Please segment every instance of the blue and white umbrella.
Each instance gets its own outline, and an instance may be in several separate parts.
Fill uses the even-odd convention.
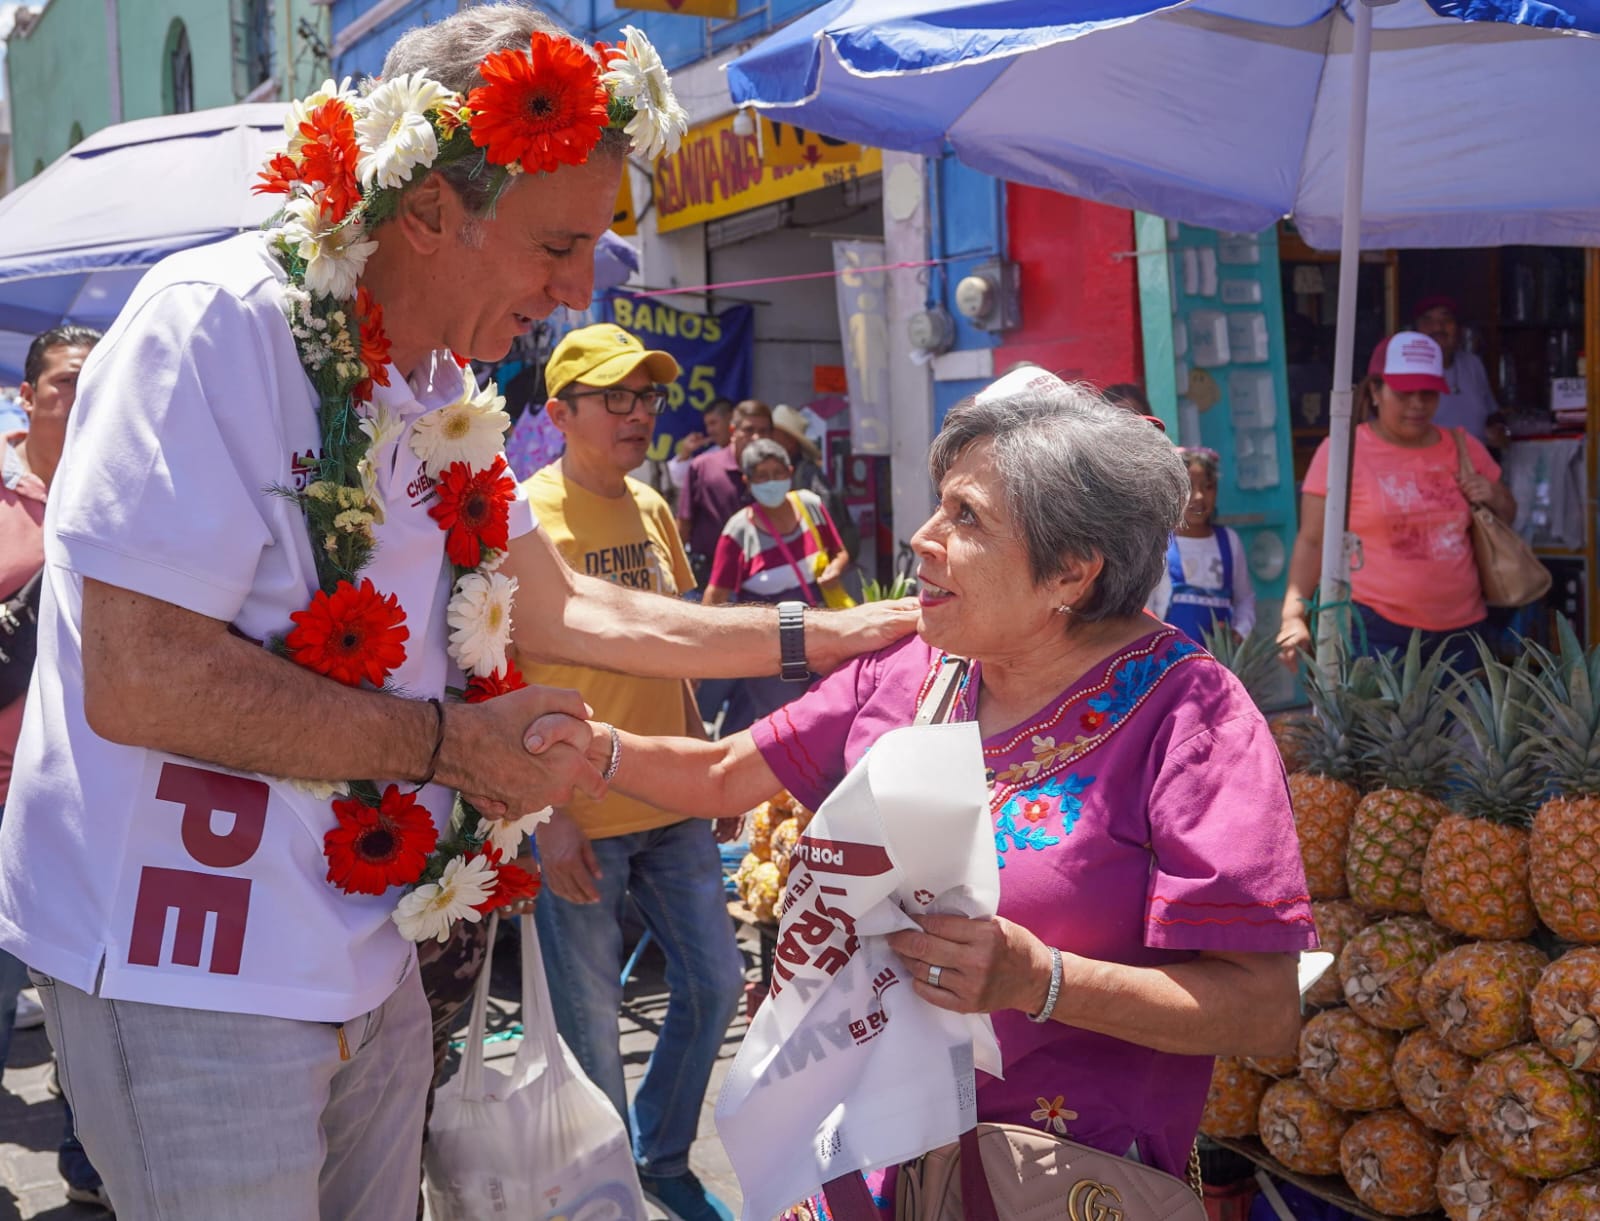
[[[826,135],[932,156],[951,148],[965,164],[998,176],[1212,228],[1254,233],[1289,215],[1310,245],[1341,249],[1339,319],[1330,420],[1332,442],[1321,588],[1329,602],[1342,596],[1357,257],[1359,248],[1487,246],[1509,244],[1600,245],[1600,131],[1593,117],[1600,58],[1600,0],[835,0],[774,35],[727,66],[733,100]]]

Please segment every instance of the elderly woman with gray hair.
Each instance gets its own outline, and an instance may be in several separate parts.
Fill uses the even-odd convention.
[[[1265,722],[1237,681],[1206,652],[1142,611],[1190,492],[1183,461],[1159,432],[1089,390],[1025,368],[950,411],[930,453],[939,504],[913,538],[921,585],[919,634],[837,669],[803,697],[739,735],[716,743],[622,735],[613,787],[673,810],[716,817],[748,809],[783,786],[815,809],[881,734],[909,723],[946,660],[970,659],[954,719],[976,719],[983,738],[1000,881],[999,915],[990,921],[938,915],[891,939],[924,999],[947,1010],[992,1013],[1006,1077],[979,1077],[979,1119],[1030,1125],[1182,1175],[1205,1100],[1213,1055],[1277,1055],[1294,1049],[1299,1024],[1296,954],[1316,944],[1282,765]]]

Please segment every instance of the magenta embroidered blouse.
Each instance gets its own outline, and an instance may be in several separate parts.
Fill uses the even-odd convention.
[[[1001,884],[999,914],[1065,951],[1105,961],[1150,966],[1185,961],[1201,950],[1292,953],[1317,946],[1282,764],[1267,725],[1240,685],[1217,661],[1171,629],[1163,627],[1107,660],[1027,722],[984,741]],[[1057,1023],[1037,1024],[1010,1010],[993,1014],[1006,1078],[979,1077],[979,1119],[1036,1126],[1118,1155],[1136,1147],[1142,1161],[1181,1175],[1206,1097],[1212,1059],[1169,1054]],[[909,723],[943,656],[915,636],[836,670],[806,695],[754,725],[754,740],[767,763],[798,800],[815,809],[880,735]],[[972,718],[982,668],[976,665],[955,719]]]

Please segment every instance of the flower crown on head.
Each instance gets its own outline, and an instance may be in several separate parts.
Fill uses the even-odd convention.
[[[417,72],[377,82],[365,95],[329,79],[317,93],[293,103],[286,124],[288,146],[270,158],[253,191],[289,197],[274,236],[285,254],[300,262],[306,288],[314,295],[348,301],[374,243],[365,239],[369,229],[393,215],[401,192],[430,168],[476,158],[490,178],[490,207],[515,175],[583,164],[612,127],[632,137],[632,152],[651,159],[676,150],[689,124],[658,53],[641,30],[627,26],[622,44],[594,43],[593,52],[571,37],[533,32],[529,48],[492,51],[478,66],[485,83],[462,96]]]

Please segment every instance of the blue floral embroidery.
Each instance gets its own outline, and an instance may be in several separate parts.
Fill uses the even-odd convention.
[[[1095,778],[1068,773],[1051,779],[1042,784],[1016,793],[1002,805],[995,823],[995,840],[998,867],[1005,868],[1005,854],[1011,850],[1040,850],[1060,843],[1062,837],[1071,833],[1082,812],[1082,795]],[[1055,799],[1061,822],[1061,836],[1052,834],[1044,821],[1034,822],[1027,819],[1024,810],[1029,803]]]
[[[1093,710],[1107,714],[1114,725],[1129,714],[1142,696],[1177,662],[1199,651],[1198,646],[1186,641],[1175,641],[1165,650],[1155,655],[1129,659],[1119,666],[1113,676],[1110,688],[1087,701]]]

